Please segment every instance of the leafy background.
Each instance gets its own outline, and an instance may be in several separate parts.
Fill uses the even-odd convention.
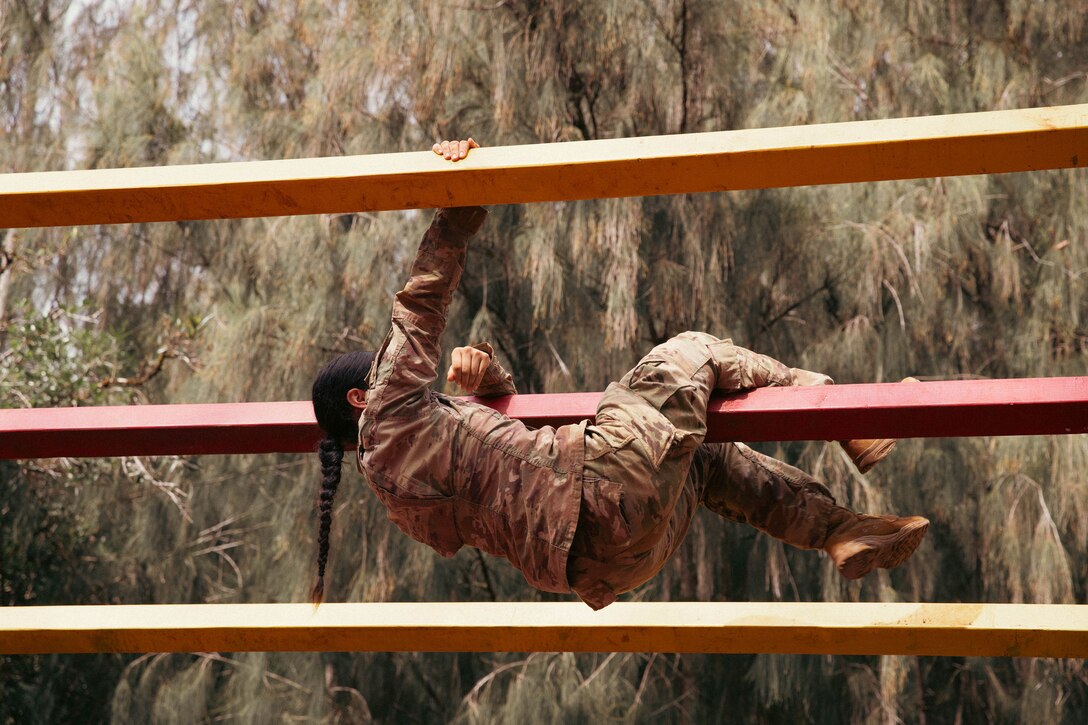
[[[795,0],[489,0],[376,2],[0,0],[0,170],[12,172],[357,154],[427,148],[435,139],[472,135],[487,146],[805,124],[1088,102],[1088,8],[1079,0],[907,0],[901,3]],[[447,341],[490,339],[525,393],[601,389],[655,343],[685,329],[704,329],[843,382],[1085,375],[1088,176],[1082,170],[494,208],[455,301]],[[186,655],[0,657],[0,719],[4,722],[687,722],[1083,722],[1088,713],[1088,679],[1082,662],[1033,659],[795,656],[314,654],[207,653]],[[311,371],[337,352],[376,345],[428,214],[394,213],[0,231],[0,397],[6,407],[297,399],[307,396]],[[852,584],[839,579],[825,557],[792,549],[703,512],[674,561],[633,599],[1058,602],[1088,602],[1088,439],[1071,437],[903,441],[892,460],[862,478],[833,445],[793,443],[761,447],[809,470],[856,509],[926,514],[933,522],[929,538],[908,565]],[[4,605],[304,601],[313,571],[314,501],[320,474],[315,455],[30,461],[0,466],[0,596]],[[343,601],[541,600],[508,565],[467,550],[448,562],[392,529],[361,479],[346,472],[335,515],[330,598]]]

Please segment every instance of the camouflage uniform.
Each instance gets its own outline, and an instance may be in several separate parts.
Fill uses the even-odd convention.
[[[530,430],[524,424],[472,401],[442,395],[431,389],[441,357],[439,339],[445,327],[448,306],[463,271],[467,242],[487,216],[483,208],[440,209],[424,237],[405,288],[395,296],[392,314],[392,328],[378,352],[371,373],[367,403],[360,421],[360,468],[394,523],[406,533],[449,557],[466,544],[509,560],[535,588],[553,592],[570,592],[566,568],[581,505],[581,470],[584,453],[585,424]],[[514,392],[509,375],[494,361],[486,372],[480,395]]]
[[[608,386],[597,409],[596,423],[587,427],[583,488],[583,508],[569,563],[570,585],[586,603],[597,610],[653,577],[680,545],[700,503],[724,517],[749,524],[800,548],[819,548],[827,537],[827,517],[835,503],[828,489],[798,469],[758,453],[740,443],[705,444],[707,402],[714,389],[730,392],[771,385],[791,385],[792,372],[780,363],[704,333],[686,332],[653,349],[621,380]]]
[[[727,518],[746,522],[801,547],[819,547],[828,533],[823,512],[834,503],[826,489],[800,471],[736,444],[704,445],[707,400],[714,389],[740,390],[767,385],[790,385],[792,373],[778,362],[702,333],[685,333],[657,347],[620,381],[609,386],[601,400],[595,423],[531,429],[482,405],[431,391],[441,357],[439,338],[445,327],[448,305],[462,273],[467,243],[487,215],[481,208],[439,210],[421,243],[409,281],[393,302],[392,327],[372,367],[367,405],[360,422],[359,466],[395,524],[411,536],[449,557],[466,544],[509,560],[535,588],[553,592],[576,592],[589,606],[599,609],[655,575],[679,545],[700,502]],[[510,377],[493,358],[478,396],[515,393]]]

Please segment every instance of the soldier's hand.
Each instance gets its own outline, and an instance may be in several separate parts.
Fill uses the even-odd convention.
[[[455,162],[461,159],[466,158],[470,150],[474,148],[480,148],[479,144],[471,138],[464,140],[456,140],[452,141],[444,140],[432,146],[432,151],[446,159]]]
[[[491,358],[487,352],[471,347],[457,347],[452,350],[452,363],[447,373],[447,380],[455,383],[468,393],[473,393],[481,386],[485,374],[491,362]]]

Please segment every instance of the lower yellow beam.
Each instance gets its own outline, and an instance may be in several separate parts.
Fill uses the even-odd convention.
[[[172,605],[118,606],[0,607],[0,654],[123,652],[290,651],[644,651],[718,653],[867,654],[957,656],[1016,656],[1088,658],[1088,605],[844,603],[723,603],[719,602],[617,603],[597,613],[578,603],[511,603],[418,603],[326,604],[316,611],[306,604]]]
[[[1071,106],[678,135],[485,148],[472,151],[468,158],[453,165],[429,151],[331,158],[224,163],[147,168],[64,171],[0,175],[0,228],[251,217],[553,201],[718,191],[1053,169],[1088,166],[1088,104]]]

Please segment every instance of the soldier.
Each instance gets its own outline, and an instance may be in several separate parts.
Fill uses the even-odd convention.
[[[923,517],[864,516],[837,505],[827,488],[804,472],[737,443],[705,444],[707,402],[713,391],[735,392],[766,386],[832,384],[828,376],[788,367],[773,359],[701,332],[685,332],[656,347],[618,382],[610,384],[601,399],[594,422],[532,429],[483,405],[433,392],[448,306],[462,274],[467,244],[487,217],[484,208],[439,209],[424,236],[405,288],[394,297],[391,329],[377,353],[354,352],[336,358],[319,373],[312,390],[317,421],[326,434],[319,450],[324,476],[319,502],[318,573],[312,601],[322,602],[333,496],[339,484],[344,445],[356,447],[358,468],[386,508],[390,519],[409,536],[450,557],[466,544],[507,559],[539,590],[575,594],[596,610],[652,578],[678,548],[700,503],[725,518],[746,523],[797,548],[825,550],[843,576],[852,579],[903,563],[919,545],[929,525]],[[514,394],[515,387],[487,344],[455,348],[447,379],[479,397]],[[843,443],[858,467],[867,470],[891,451],[893,439]],[[434,145],[434,152],[455,163],[479,145],[471,139]]]

